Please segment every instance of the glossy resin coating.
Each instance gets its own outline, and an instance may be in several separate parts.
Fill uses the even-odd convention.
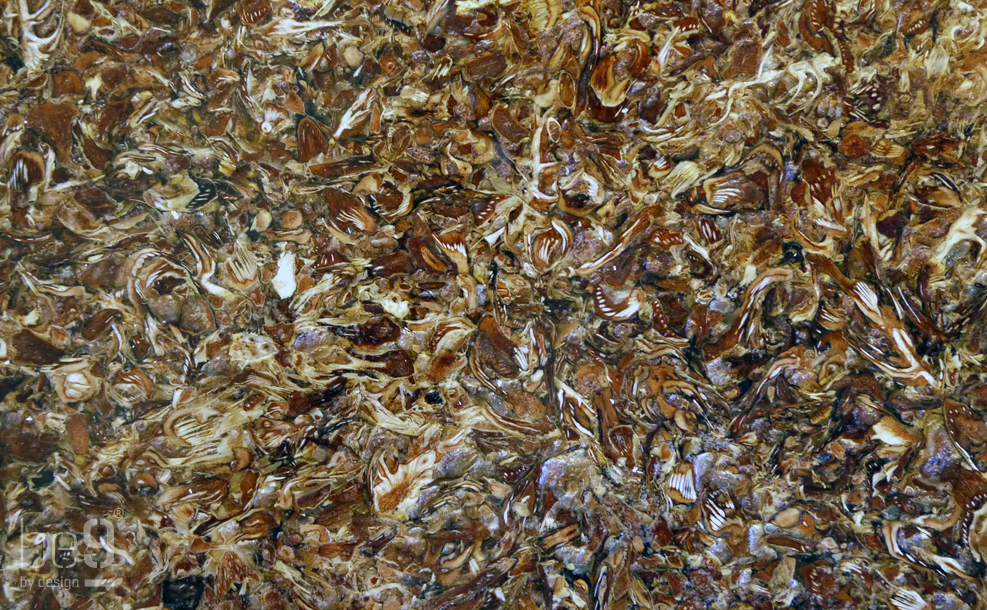
[[[983,610],[987,511],[986,194],[987,12],[973,0],[798,0],[635,2],[608,0],[165,0],[0,0],[0,607],[13,609],[332,610],[891,608],[895,610]]]

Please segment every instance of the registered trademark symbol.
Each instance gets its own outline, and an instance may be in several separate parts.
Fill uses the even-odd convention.
[[[112,511],[114,517],[121,518],[124,516],[124,512],[122,508],[116,508]]]

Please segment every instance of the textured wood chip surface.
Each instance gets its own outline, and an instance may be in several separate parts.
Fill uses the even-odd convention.
[[[987,8],[978,0],[695,0],[689,1],[515,0],[0,0],[0,607],[29,610],[336,610],[888,608],[892,610],[984,610],[987,550],[987,242]]]

